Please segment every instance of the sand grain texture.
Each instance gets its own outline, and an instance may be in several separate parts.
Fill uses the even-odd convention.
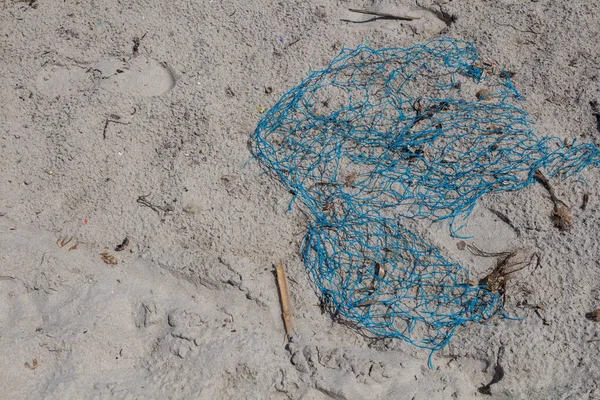
[[[537,122],[537,134],[600,143],[597,110],[591,105],[600,101],[600,3],[589,1],[418,1],[384,1],[246,2],[234,0],[62,2],[39,0],[31,2],[4,1],[0,6],[0,369],[0,398],[347,399],[480,399],[600,399],[600,356],[600,325],[585,318],[585,314],[600,307],[599,170],[584,170],[581,180],[552,181],[557,196],[572,207],[573,222],[569,232],[558,231],[552,221],[552,200],[539,184],[520,192],[486,197],[480,202],[465,233],[476,237],[466,241],[490,252],[522,248],[542,254],[541,264],[515,274],[507,300],[507,311],[523,320],[494,320],[489,326],[471,325],[460,330],[448,348],[433,357],[435,369],[427,369],[428,354],[399,341],[370,342],[323,314],[298,253],[307,219],[297,210],[287,211],[291,195],[249,159],[248,140],[261,116],[258,106],[269,108],[310,71],[326,66],[343,45],[410,46],[444,34],[475,43],[482,56],[515,73],[514,83],[524,96],[523,106]],[[489,273],[494,261],[473,256],[448,235],[447,225],[418,227],[420,233],[450,259],[466,265],[477,279]],[[286,348],[273,266],[280,259],[285,260],[300,338]],[[381,20],[359,23],[371,17],[348,12],[348,8],[371,8],[382,12],[421,16],[415,21]],[[492,380],[500,360],[505,375],[484,394],[477,390]],[[106,251],[117,257],[117,265],[104,264],[99,254]],[[127,236],[131,242],[125,251],[113,251]],[[55,242],[66,235],[74,241],[61,248]],[[586,207],[581,208],[584,194],[589,195]]]

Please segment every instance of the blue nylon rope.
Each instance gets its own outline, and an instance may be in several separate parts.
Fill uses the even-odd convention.
[[[303,242],[302,257],[321,295],[346,322],[375,337],[400,338],[416,346],[437,352],[447,346],[457,328],[468,323],[486,323],[496,315],[507,317],[500,296],[483,285],[471,286],[467,269],[445,259],[438,250],[404,227],[403,222],[410,219],[450,220],[454,235],[461,229],[453,226],[454,220],[468,218],[479,198],[488,193],[521,190],[534,182],[534,172],[539,169],[550,177],[573,175],[600,162],[600,150],[591,144],[566,145],[556,137],[536,138],[528,113],[516,106],[521,98],[506,72],[492,73],[486,69],[473,45],[467,42],[443,38],[408,48],[375,49],[365,46],[344,50],[323,70],[312,72],[304,81],[285,94],[260,122],[252,137],[254,155],[267,170],[275,174],[312,217]],[[466,84],[484,84],[490,91],[469,99],[462,87]]]

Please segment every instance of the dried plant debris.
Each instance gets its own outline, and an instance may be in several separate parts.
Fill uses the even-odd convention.
[[[118,261],[115,256],[107,252],[102,252],[104,253],[100,253],[101,257],[101,258],[106,264],[111,265],[117,265],[118,263]]]
[[[125,237],[121,244],[117,245],[114,250],[118,252],[121,251],[125,250],[128,246],[129,245],[129,241],[128,237]]]
[[[583,195],[582,202],[580,208],[581,210],[585,211],[587,207],[587,205],[589,201],[589,195],[590,194],[586,193]]]
[[[534,178],[547,190],[554,205],[552,217],[555,226],[562,231],[569,231],[573,224],[571,210],[571,209],[568,205],[557,197],[554,190],[549,181],[543,174],[542,172],[538,170],[534,174]]]
[[[534,311],[536,315],[540,318],[545,326],[550,326],[551,324],[544,316],[542,312],[546,311],[545,310],[545,306],[541,304],[529,304],[526,299],[525,301],[519,302],[517,303],[517,307],[530,309]]]
[[[519,228],[513,224],[509,217],[505,214],[502,212],[488,207],[488,210],[511,228],[519,238],[521,236],[521,232]]]
[[[56,242],[57,246],[61,248],[65,247],[73,241],[73,237],[65,236],[61,236]],[[69,251],[77,250],[78,248],[79,243],[75,242],[68,248],[68,252]]]
[[[124,125],[129,125],[129,122],[123,122],[119,121],[120,117],[120,116],[112,114],[111,113],[110,117],[115,119],[106,119],[105,122],[103,130],[103,139],[106,140],[107,138],[107,131],[110,123],[112,123]],[[118,118],[113,118],[116,116]]]
[[[369,15],[377,17],[372,19],[368,21],[379,19],[389,19],[402,20],[411,21],[421,18],[417,16],[403,15],[393,14],[375,11],[373,10],[360,9],[356,9],[350,8],[349,11],[351,12]],[[368,22],[367,20],[362,22]]]
[[[493,93],[491,90],[487,89],[480,89],[476,94],[477,99],[483,101],[490,101]]]
[[[134,57],[138,55],[139,51],[139,48],[142,40],[146,37],[147,33],[147,32],[140,37],[134,37],[132,41],[133,45],[132,50],[132,54]]]
[[[291,340],[293,334],[297,332],[295,317],[294,317],[289,289],[289,285],[287,276],[285,272],[285,266],[282,260],[281,260],[279,265],[275,267],[276,271],[277,282],[279,290],[282,312],[282,316],[284,321],[285,329],[288,340]]]
[[[27,3],[29,7],[30,7],[37,10],[38,6],[37,0],[14,0],[15,3]]]
[[[161,212],[165,214],[173,211],[173,207],[169,205],[161,206],[154,204],[147,200],[147,198],[150,194],[147,195],[139,196],[137,200],[137,204],[138,203],[141,205],[149,208],[156,212],[157,214],[161,215]]]
[[[596,309],[595,311],[589,312],[585,314],[586,319],[596,322],[600,322],[600,309]]]
[[[495,293],[502,296],[504,304],[506,301],[506,294],[510,275],[532,265],[539,263],[539,255],[536,253],[526,256],[524,252],[518,251],[491,253],[485,252],[472,245],[468,245],[469,250],[475,255],[485,257],[497,257],[497,261],[496,265],[492,271],[478,282],[476,286],[486,286],[490,292]],[[467,282],[472,285],[474,282]]]
[[[72,237],[66,236],[60,236],[56,243],[61,249],[67,245],[72,241]]]
[[[39,365],[39,361],[36,359],[35,358],[32,362],[32,364],[30,364],[27,362],[26,361],[24,365],[29,369],[32,370],[36,369]]]
[[[594,117],[596,121],[596,127],[599,133],[600,131],[600,106],[598,102],[594,100],[589,103],[592,110],[592,114]]]
[[[346,187],[354,187],[354,185],[356,181],[358,176],[358,172],[356,171],[354,171],[347,176],[346,175],[345,183],[344,181]]]
[[[332,210],[334,206],[334,204],[333,202],[325,204],[322,208],[322,211],[327,212]]]
[[[573,224],[572,220],[572,216],[570,208],[558,206],[555,206],[552,217],[554,224],[558,229],[562,231],[566,231],[570,230]]]

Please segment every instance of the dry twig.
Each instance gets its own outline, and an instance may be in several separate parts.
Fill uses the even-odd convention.
[[[510,252],[490,253],[483,251],[472,245],[468,245],[469,250],[475,255],[485,257],[497,257],[497,262],[495,267],[488,275],[481,279],[476,283],[470,280],[468,283],[473,286],[486,286],[490,292],[495,293],[502,296],[503,303],[506,303],[506,293],[508,285],[509,276],[539,261],[539,256],[536,252],[524,260],[515,260],[516,252]]]
[[[553,203],[554,207],[552,217],[555,226],[562,231],[568,231],[572,226],[572,216],[570,207],[556,196],[555,192],[547,177],[545,177],[541,171],[537,170],[534,174],[534,178],[547,190]]]
[[[111,265],[117,265],[118,263],[118,261],[115,256],[107,252],[102,252],[104,253],[100,253],[101,257],[101,258],[106,264]]]
[[[387,13],[374,11],[370,10],[360,9],[349,9],[349,11],[356,13],[371,15],[382,18],[401,20],[412,21],[412,20],[421,19],[419,18],[421,17],[396,15]]]
[[[36,359],[35,358],[32,362],[32,364],[30,364],[27,362],[24,363],[24,366],[31,370],[32,370],[36,369],[39,365],[39,361]]]
[[[125,250],[128,246],[129,245],[129,241],[128,237],[125,237],[121,244],[117,245],[114,250],[117,251],[121,251]]]
[[[283,260],[280,260],[280,264],[276,268],[277,281],[278,285],[282,309],[282,314],[284,322],[286,333],[288,340],[292,337],[292,333],[296,333],[296,324],[292,308],[291,298],[289,292],[288,280],[285,272]]]
[[[71,242],[72,241],[72,237],[66,236],[62,236],[57,240],[56,244],[61,248],[65,246]]]

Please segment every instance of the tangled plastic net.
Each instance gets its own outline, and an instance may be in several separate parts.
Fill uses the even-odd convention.
[[[534,182],[534,171],[543,170],[548,177],[571,175],[600,162],[600,150],[591,144],[566,145],[556,137],[537,138],[531,128],[532,122],[525,111],[515,106],[520,98],[507,73],[482,62],[473,45],[467,42],[444,38],[406,49],[390,48],[377,50],[366,46],[342,50],[326,69],[312,73],[300,84],[285,94],[260,122],[252,138],[254,155],[267,169],[275,174],[312,217],[303,245],[303,258],[322,297],[344,320],[371,336],[401,338],[417,346],[435,351],[445,347],[458,327],[469,322],[486,322],[495,315],[506,316],[500,296],[483,284],[473,286],[466,269],[443,258],[440,252],[405,227],[407,220],[423,218],[433,221],[448,219],[452,226],[456,219],[468,217],[479,198],[487,193],[522,189]]]

